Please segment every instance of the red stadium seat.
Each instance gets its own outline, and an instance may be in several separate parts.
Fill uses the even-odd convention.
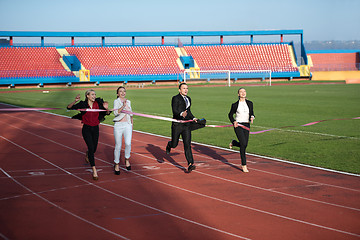
[[[116,75],[121,72],[125,74],[136,75],[142,75],[151,73],[150,69],[157,69],[153,72],[158,73],[169,74],[169,68],[176,69],[174,72],[178,73],[180,70],[176,62],[178,57],[174,47],[160,46],[161,47],[144,46],[139,47],[109,47],[95,48],[97,47],[89,48],[86,52],[82,48],[76,47],[66,48],[69,53],[76,55],[86,68],[90,69],[92,75],[101,75],[103,74],[98,67],[103,66],[109,69],[108,75]]]
[[[223,70],[227,69],[236,70],[267,70],[278,71],[279,67],[285,66],[291,71],[298,71],[298,68],[292,66],[291,56],[287,45],[273,44],[267,45],[250,45],[208,46],[184,46],[186,52],[194,58],[200,68],[204,70]]]
[[[68,72],[64,69],[59,60],[60,56],[55,47],[10,47],[8,48],[0,48],[0,71],[6,71],[15,73],[17,74],[10,74],[11,76],[20,77],[36,77],[37,75],[36,70],[57,70],[50,73],[49,76],[69,76]],[[43,76],[45,74],[43,72],[39,72],[39,76]]]

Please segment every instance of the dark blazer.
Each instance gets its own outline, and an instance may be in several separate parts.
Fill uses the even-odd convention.
[[[231,107],[230,111],[228,115],[230,122],[233,123],[235,121],[234,114],[236,114],[237,109],[239,104],[239,101],[237,101],[231,105]],[[247,105],[249,109],[249,123],[251,118],[251,117],[256,115],[254,115],[253,107],[253,103],[249,100],[245,99],[247,100],[245,100]]]
[[[180,93],[177,95],[173,96],[171,105],[172,105],[173,118],[179,120],[191,120],[194,118],[195,118],[191,112],[190,108],[191,106],[191,99],[188,95],[187,97],[190,103],[190,107],[186,109],[186,105],[185,101],[181,94]],[[180,117],[180,113],[185,111],[186,110],[187,110],[187,115],[184,119],[181,115]]]
[[[88,101],[80,101],[72,106],[71,108],[66,108],[69,109],[75,110],[78,109],[83,109],[90,108]],[[106,110],[103,105],[104,102],[102,98],[97,98],[94,100],[98,103],[99,109]],[[101,111],[100,113],[99,111],[99,121],[101,122],[105,120],[105,116],[110,114],[105,111]],[[77,119],[82,120],[82,116],[86,113],[85,111],[81,111],[81,112],[73,116],[72,119]]]

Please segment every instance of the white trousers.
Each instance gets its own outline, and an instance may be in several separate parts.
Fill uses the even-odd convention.
[[[131,147],[132,133],[132,125],[127,122],[115,122],[114,127],[115,146],[114,155],[114,162],[119,165],[120,159],[120,153],[122,145],[122,138],[124,135],[125,149],[125,158],[128,159],[130,158]]]

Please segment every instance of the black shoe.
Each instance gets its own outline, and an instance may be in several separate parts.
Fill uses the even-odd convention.
[[[191,171],[196,169],[196,166],[194,164],[190,164],[188,167],[188,171],[190,174]]]
[[[128,166],[126,166],[126,168],[129,172],[131,170],[131,166],[129,162],[129,159],[125,159],[125,165],[129,165]]]
[[[169,143],[166,147],[166,154],[170,154],[171,149],[169,145]]]
[[[120,175],[120,170],[116,171],[115,169],[116,165],[117,165],[119,164],[115,164],[114,167],[114,171],[115,175]]]

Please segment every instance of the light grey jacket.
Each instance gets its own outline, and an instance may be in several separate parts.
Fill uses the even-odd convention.
[[[113,111],[113,112],[115,116],[116,117],[112,120],[115,122],[121,121],[124,117],[126,117],[129,124],[131,124],[131,118],[133,115],[134,114],[129,114],[121,113],[120,111],[120,113],[116,110]],[[118,98],[114,100],[114,109],[120,109],[123,105],[123,104],[120,99],[121,98]],[[132,112],[131,103],[131,101],[130,100],[126,100],[126,104],[127,106],[124,110]]]

